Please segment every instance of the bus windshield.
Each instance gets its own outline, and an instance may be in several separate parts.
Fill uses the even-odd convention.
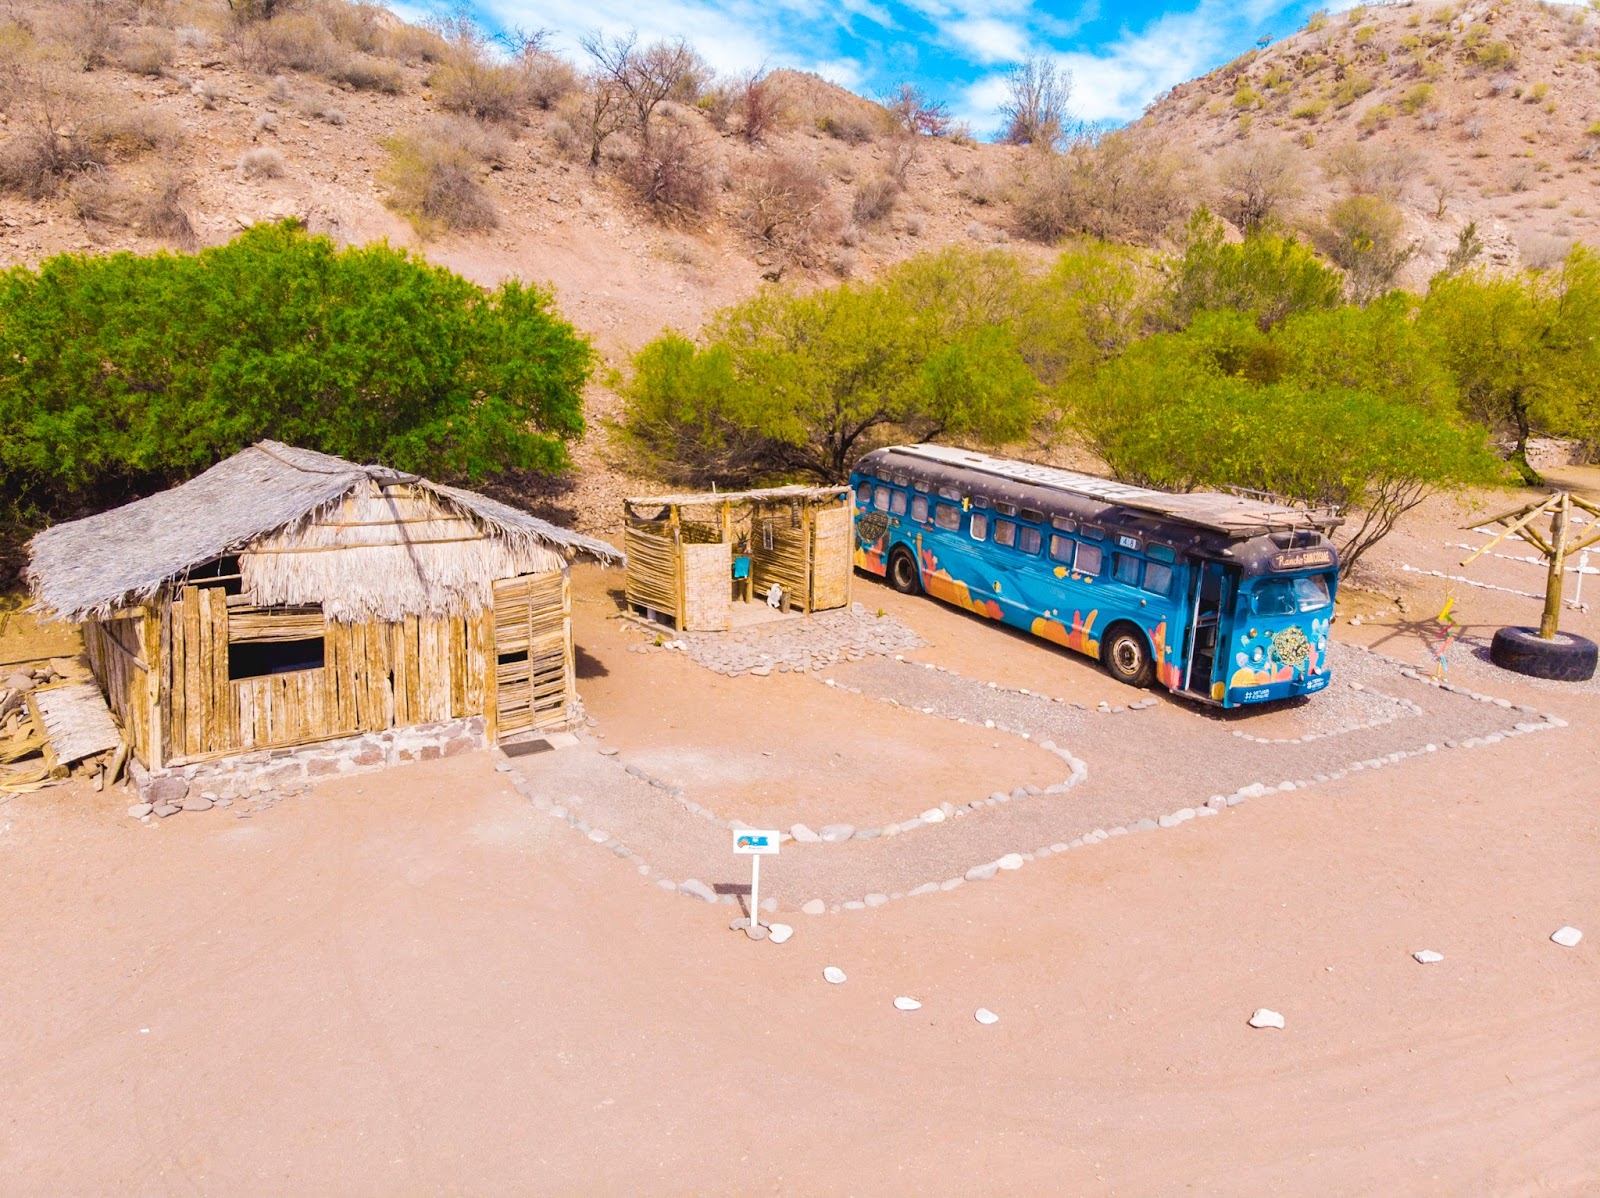
[[[1330,606],[1331,600],[1326,580],[1320,574],[1289,579],[1268,579],[1257,584],[1252,593],[1251,612],[1256,615],[1290,615],[1318,610]]]

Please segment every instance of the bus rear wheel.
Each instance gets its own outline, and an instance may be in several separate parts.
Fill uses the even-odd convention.
[[[1131,624],[1114,625],[1101,643],[1101,660],[1108,672],[1116,679],[1124,684],[1140,688],[1148,687],[1155,673],[1148,643],[1142,632]]]
[[[888,565],[888,576],[890,584],[895,590],[903,594],[912,595],[920,594],[922,589],[915,562],[910,552],[903,547],[898,547],[891,553]]]

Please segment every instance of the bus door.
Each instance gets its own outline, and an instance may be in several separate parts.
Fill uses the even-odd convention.
[[[1198,561],[1191,575],[1188,599],[1191,609],[1183,690],[1208,699],[1212,698],[1220,643],[1225,653],[1228,631],[1223,628],[1223,616],[1238,590],[1239,572],[1238,567],[1215,561]]]

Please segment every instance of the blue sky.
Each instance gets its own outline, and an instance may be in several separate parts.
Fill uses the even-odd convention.
[[[1251,48],[1260,35],[1284,36],[1302,25],[1313,8],[1346,6],[1321,0],[1131,0],[1079,0],[1075,3],[1039,3],[1026,0],[660,0],[646,5],[629,0],[473,0],[472,6],[486,24],[551,28],[558,48],[577,58],[576,35],[596,27],[612,33],[635,27],[643,38],[683,35],[720,71],[739,72],[762,65],[810,70],[862,94],[877,96],[904,79],[915,82],[983,136],[994,133],[1006,69],[1030,51],[1048,52],[1073,74],[1073,115],[1090,122],[1113,124],[1136,118],[1150,100],[1175,83],[1205,72]],[[410,16],[427,7],[425,0],[396,1],[392,6]]]

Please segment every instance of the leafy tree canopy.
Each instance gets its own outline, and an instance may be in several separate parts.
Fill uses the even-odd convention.
[[[1592,445],[1600,443],[1600,270],[1600,258],[1578,246],[1560,268],[1537,275],[1508,276],[1477,269],[1435,279],[1421,306],[1418,323],[1434,356],[1455,378],[1465,413],[1497,432],[1509,432],[1514,439],[1511,460],[1528,483],[1541,481],[1526,459],[1528,442],[1535,429],[1578,438]]]
[[[82,514],[183,480],[262,436],[440,477],[472,480],[508,468],[555,472],[568,466],[566,442],[582,433],[581,391],[592,369],[589,344],[555,313],[548,293],[511,281],[490,292],[385,245],[341,249],[291,223],[252,228],[228,244],[193,255],[60,256],[33,270],[19,266],[0,275],[0,486],[15,520],[33,522]]]
[[[1324,264],[1309,245],[1264,226],[1256,228],[1240,242],[1226,241],[1224,224],[1204,208],[1190,219],[1182,253],[1166,263],[1165,323],[1174,328],[1185,328],[1202,312],[1224,310],[1252,314],[1264,331],[1297,312],[1333,309],[1343,304],[1344,282],[1339,272]]]
[[[1017,268],[1002,256],[950,251],[896,269],[874,284],[848,285],[805,295],[773,290],[724,311],[712,321],[701,346],[671,332],[640,350],[624,388],[627,404],[623,428],[662,471],[685,481],[740,483],[799,474],[830,481],[842,479],[857,456],[884,440],[969,439],[992,443],[1020,437],[1030,428],[1036,409],[1037,381],[1019,349],[1012,320],[1021,283]]]

